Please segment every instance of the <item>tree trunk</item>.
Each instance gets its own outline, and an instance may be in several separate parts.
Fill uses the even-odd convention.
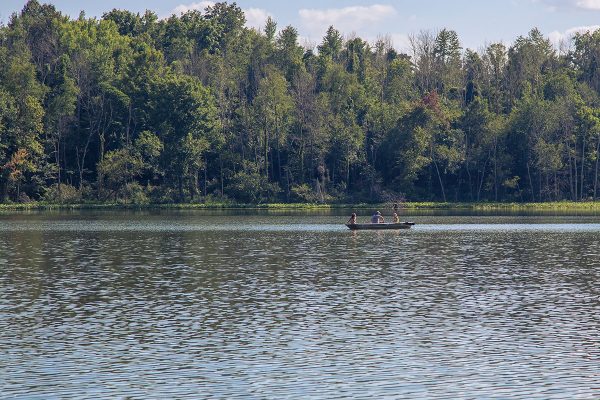
[[[206,198],[207,194],[207,176],[208,162],[207,162],[204,169],[204,195]]]
[[[542,192],[542,172],[540,169],[538,172],[538,198],[541,203],[543,201]]]
[[[223,163],[221,154],[219,154],[219,161],[220,175],[221,193],[220,191],[221,197],[222,199],[224,195],[224,180]]]
[[[555,201],[557,201],[559,200],[558,189],[558,178],[556,170],[554,173],[554,185],[555,197],[554,195]]]
[[[495,197],[495,201],[498,201],[498,192],[497,173],[497,139],[495,135],[494,138],[494,183]]]
[[[472,177],[470,169],[470,164],[469,137],[467,133],[465,131],[465,149],[466,147],[465,156],[465,165],[467,173],[468,178],[469,192],[470,196],[470,200],[473,201],[473,192]]]
[[[580,200],[584,200],[584,177],[585,155],[586,141],[584,136],[582,145],[581,164],[581,177],[580,196]]]
[[[431,147],[430,150],[431,158],[435,167],[440,186],[442,193],[444,203],[445,201],[446,203],[446,198],[445,191],[442,178],[439,169],[437,162],[435,159],[434,153],[433,151],[433,147]]]
[[[277,181],[281,181],[282,179],[282,173],[281,158],[281,154],[279,142],[278,141],[277,148],[277,160],[278,164],[277,173]]]
[[[599,134],[598,138],[596,150],[595,174],[594,183],[594,200],[598,199],[597,198],[597,193],[598,173],[600,157],[600,136]]]
[[[269,177],[269,155],[268,157],[269,149],[269,139],[268,130],[266,126],[267,122],[265,117],[265,126],[264,130],[265,140],[264,150],[265,162],[265,175],[268,181]]]
[[[104,133],[102,133],[98,135],[100,140],[99,139],[100,144],[99,149],[99,160],[102,161],[103,159],[104,152],[105,146],[105,137]],[[103,176],[99,173],[98,172],[97,181],[97,196],[99,200],[100,198],[100,193],[102,192],[103,188]],[[128,165],[128,163],[127,162],[126,165],[126,169]],[[130,174],[126,174],[127,177]],[[126,183],[128,183],[127,180]]]
[[[576,142],[574,146],[575,148],[575,153],[573,157],[574,169],[574,186],[575,190],[574,197],[574,201],[577,201],[579,197],[578,190],[579,186],[578,171],[576,148]]]
[[[446,202],[446,198],[445,191],[443,183],[440,172],[438,167],[437,162],[434,161],[435,166],[437,174],[441,189],[443,198],[443,201]]]
[[[0,194],[0,198],[2,201],[2,203],[6,203],[8,199],[8,187],[7,182],[3,179],[1,180],[4,182],[0,182],[0,189],[1,187]],[[2,178],[0,175],[0,179]]]
[[[575,194],[573,182],[572,165],[571,154],[570,147],[567,142],[566,145],[568,160],[569,181],[569,186],[571,194],[571,199],[575,201]]]
[[[530,184],[531,198],[532,201],[535,202],[535,193],[531,175],[530,170],[530,166],[528,161],[527,163],[527,171],[529,183]]]
[[[199,170],[196,170],[194,173],[193,192],[192,197],[192,201],[194,201],[199,192],[199,188],[200,172]]]
[[[60,155],[60,134],[59,134],[56,142],[55,149],[55,159],[57,167],[57,189],[58,199],[59,203],[62,203],[61,177]]]
[[[290,200],[290,188],[291,184],[290,183],[291,179],[290,178],[290,174],[289,167],[287,167],[286,170],[286,202],[289,202]]]
[[[179,202],[182,203],[184,202],[184,196],[183,183],[183,179],[182,177],[178,177],[178,184],[179,198]]]
[[[346,163],[346,190],[348,193],[350,186],[350,160],[351,159],[347,158]]]
[[[480,201],[482,188],[485,178],[485,171],[487,167],[488,162],[490,157],[488,156],[481,172],[481,180],[480,180],[478,189],[477,194],[477,201]]]

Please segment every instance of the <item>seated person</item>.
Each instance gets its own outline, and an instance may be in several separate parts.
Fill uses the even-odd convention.
[[[395,211],[393,214],[393,223],[400,223],[400,220],[398,215]]]
[[[352,213],[349,220],[348,219],[347,224],[353,225],[357,223],[357,217],[356,213]]]
[[[371,218],[371,223],[383,223],[385,222],[383,217],[379,211],[377,211]]]

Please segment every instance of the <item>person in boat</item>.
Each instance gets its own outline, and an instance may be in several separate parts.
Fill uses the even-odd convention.
[[[384,218],[378,210],[371,218],[371,223],[385,223]]]
[[[394,212],[392,217],[393,221],[393,223],[398,224],[396,223],[400,223],[400,220],[398,214],[395,212]]]
[[[356,213],[352,213],[348,221],[347,220],[347,224],[354,225],[357,223],[357,217]]]

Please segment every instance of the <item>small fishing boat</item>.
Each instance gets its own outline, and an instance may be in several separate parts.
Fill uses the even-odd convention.
[[[407,229],[416,224],[413,222],[401,222],[397,223],[375,223],[353,224],[345,224],[351,230],[386,230],[403,229]]]

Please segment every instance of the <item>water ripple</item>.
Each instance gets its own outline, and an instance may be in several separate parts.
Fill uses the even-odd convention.
[[[317,398],[431,398],[594,399],[600,392],[600,277],[600,230],[597,224],[554,223],[514,225],[501,219],[492,223],[455,223],[428,221],[404,232],[349,232],[332,220],[292,221],[291,226],[272,216],[205,218],[134,217],[116,219],[98,218],[13,219],[0,223],[0,393],[7,398],[238,398],[242,399]]]

